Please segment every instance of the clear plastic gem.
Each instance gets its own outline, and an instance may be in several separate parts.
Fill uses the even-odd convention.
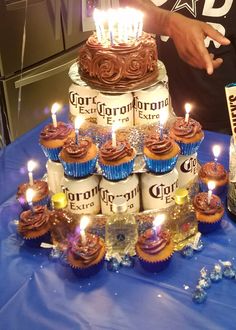
[[[134,267],[134,258],[130,257],[129,255],[125,255],[122,259],[121,261],[121,265],[125,267],[132,268]]]
[[[200,304],[204,302],[207,298],[207,294],[205,290],[199,286],[197,286],[194,291],[192,295],[192,300],[196,303]]]
[[[222,268],[220,264],[216,264],[215,263],[214,268],[211,272],[210,274],[210,278],[212,282],[218,282],[222,280]]]
[[[193,256],[193,248],[189,245],[185,246],[181,251],[181,255],[186,258],[192,258]]]
[[[108,271],[112,271],[115,272],[119,270],[120,266],[120,264],[116,258],[111,258],[107,263],[107,269]]]

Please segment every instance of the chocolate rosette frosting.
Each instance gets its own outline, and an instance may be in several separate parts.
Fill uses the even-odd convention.
[[[23,236],[27,234],[29,232],[35,231],[39,231],[47,225],[48,225],[49,219],[49,213],[46,206],[35,206],[33,212],[30,210],[22,212],[20,216],[19,226],[19,230],[20,232]]]
[[[147,254],[152,255],[158,254],[161,251],[165,248],[165,246],[169,244],[170,240],[170,235],[168,231],[161,231],[157,235],[153,229],[149,229],[144,232],[144,234],[139,237],[137,244],[141,250]]]
[[[73,258],[79,261],[85,265],[88,265],[94,261],[98,256],[101,250],[102,246],[100,242],[100,240],[98,236],[87,233],[86,234],[86,241],[83,245],[81,235],[77,235],[70,239],[68,250],[72,254]]]
[[[196,134],[201,132],[202,130],[200,123],[195,120],[191,118],[189,118],[188,122],[185,122],[185,118],[181,117],[177,117],[177,118],[174,124],[173,123],[172,131],[175,136],[181,138],[191,138],[195,136]]]
[[[196,211],[197,211],[206,215],[213,215],[215,214],[223,211],[223,205],[220,198],[216,195],[212,194],[214,195],[211,196],[210,203],[208,203],[208,193],[204,192],[201,192],[196,195],[193,200],[193,205]]]
[[[116,161],[121,159],[127,156],[132,156],[132,155],[134,151],[130,144],[126,141],[117,141],[116,146],[114,147],[112,146],[112,142],[113,141],[109,140],[101,147],[100,152],[100,156],[103,160],[108,161]]]
[[[29,183],[26,183],[22,184],[18,187],[17,194],[17,198],[24,196],[24,200],[25,199],[25,195],[28,188],[32,188],[34,192],[34,196],[33,201],[36,199],[37,200],[39,200],[43,198],[48,195],[49,191],[47,182],[40,180],[34,180],[32,187]]]
[[[199,175],[201,178],[205,178],[215,180],[223,180],[227,178],[227,172],[222,164],[213,162],[208,162],[203,165],[200,170]]]
[[[57,125],[57,127],[54,127],[52,123],[44,127],[40,134],[40,139],[45,140],[57,140],[55,139],[61,140],[66,139],[68,136],[73,130],[73,128],[67,124],[66,124],[62,122],[58,122]]]
[[[72,158],[78,159],[83,158],[87,155],[88,151],[92,144],[92,140],[88,137],[81,137],[78,139],[78,143],[75,142],[75,139],[68,139],[65,143],[63,147],[63,151],[69,156]]]
[[[168,153],[173,149],[174,144],[174,140],[171,138],[166,134],[163,135],[162,139],[160,139],[160,135],[158,134],[153,134],[145,139],[145,145],[149,150],[151,152],[154,154],[160,155]]]

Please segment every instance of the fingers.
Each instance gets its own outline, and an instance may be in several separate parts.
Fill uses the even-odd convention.
[[[230,40],[223,36],[220,32],[215,29],[209,24],[204,24],[204,28],[205,34],[222,45],[228,45],[230,44]]]

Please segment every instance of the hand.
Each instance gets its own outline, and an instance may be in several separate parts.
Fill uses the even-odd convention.
[[[222,45],[230,45],[230,40],[226,38],[209,24],[200,21],[187,18],[177,13],[171,13],[169,16],[169,35],[173,40],[179,55],[183,60],[192,66],[201,69],[205,69],[209,75],[213,73],[214,69],[218,68],[223,62],[223,58],[218,58],[214,59],[214,55],[209,53],[207,49],[204,44],[204,39],[208,36]]]

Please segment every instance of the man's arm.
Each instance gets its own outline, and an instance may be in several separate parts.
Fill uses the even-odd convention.
[[[206,69],[208,74],[212,74],[215,68],[219,67],[223,61],[220,57],[215,59],[213,55],[209,53],[204,44],[204,39],[208,36],[222,45],[227,45],[231,42],[210,25],[201,21],[188,18],[180,14],[168,11],[155,6],[151,0],[120,0],[120,4],[135,7],[143,11],[145,15],[144,22],[144,27],[145,31],[154,33],[160,35],[165,35],[171,37],[173,40],[178,53],[181,58],[191,66],[201,69]]]

